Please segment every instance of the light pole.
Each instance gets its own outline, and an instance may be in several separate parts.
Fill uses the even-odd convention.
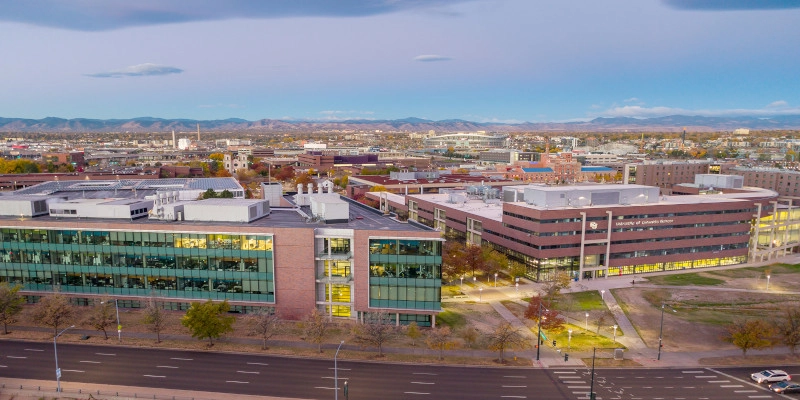
[[[601,301],[604,301],[604,296],[605,290],[601,290],[600,293],[601,291]]]
[[[544,318],[542,315],[542,309],[544,308],[540,299],[539,308],[539,320],[537,324],[538,326],[537,344],[536,349],[537,349],[536,360],[540,360],[540,348],[542,343],[541,340],[542,333],[541,330],[542,329],[541,325]]]
[[[116,312],[117,325],[118,335],[118,342],[122,343],[121,342],[121,329],[122,327],[120,323],[119,315],[118,300],[114,299],[115,306]],[[101,301],[100,305],[101,304],[105,304],[106,303]]]
[[[660,327],[659,338],[658,349],[657,360],[660,360],[662,347],[663,333],[664,310],[666,304],[662,302],[661,309],[661,318]],[[670,307],[673,312],[673,313],[677,311],[674,308]]]
[[[767,275],[766,277],[767,279],[766,288],[767,292],[769,289],[770,279],[770,275]]]
[[[572,329],[569,329],[568,332],[568,350],[571,350],[571,341]]]
[[[618,325],[614,324],[616,325],[613,325],[614,334],[613,335],[614,339],[614,343],[616,343],[616,332],[618,328]]]
[[[497,287],[497,281],[498,273],[495,273],[494,276],[494,286]]]
[[[481,288],[483,287],[479,288],[479,302],[483,301],[482,300],[482,292],[483,288]]]
[[[335,399],[338,400],[338,371],[337,360],[338,354],[341,348],[344,343],[344,340],[342,340],[337,348],[337,350],[334,357],[334,366],[335,378],[334,376],[335,382]]]
[[[62,335],[66,331],[75,327],[74,325],[71,326],[66,328],[56,335],[53,340],[54,346],[54,352],[56,369],[57,387],[57,392],[61,392],[60,385],[61,370],[58,366],[57,351],[57,338]]]
[[[517,283],[519,282],[515,283],[516,292],[518,292],[519,288],[518,290],[519,286],[519,283]]]
[[[585,330],[589,331],[588,330],[588,320],[589,314],[587,311],[585,314]]]
[[[462,292],[463,292],[463,278],[464,280],[463,274],[460,278],[460,284]]]

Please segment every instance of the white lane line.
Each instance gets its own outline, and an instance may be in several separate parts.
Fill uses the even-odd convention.
[[[728,383],[731,381],[729,380],[714,380],[710,381],[707,382],[711,383]]]
[[[417,392],[404,392],[404,394],[408,394],[421,395],[428,395],[431,393]]]
[[[682,389],[695,389],[695,387],[693,386],[686,386],[682,387]]]
[[[343,368],[339,367],[338,370],[342,371],[343,370],[349,371],[352,369],[348,368]],[[333,370],[337,368],[328,368],[329,370]]]
[[[39,349],[33,349],[27,348],[23,350],[27,351],[42,352],[45,350]]]
[[[94,361],[83,360],[78,362],[82,363],[99,364],[102,362]]]
[[[433,385],[436,383],[430,382],[421,382],[413,381],[409,383],[414,384],[429,385]]]
[[[719,376],[713,375],[701,375],[703,376],[698,375],[694,377],[696,378],[705,379],[712,378],[716,378]]]
[[[260,374],[260,372],[254,371],[237,371],[237,373],[248,374]]]
[[[525,376],[503,376],[503,378],[517,378],[524,379],[527,377]]]
[[[249,382],[243,381],[239,381],[227,380],[226,383],[230,383],[245,384],[249,384]]]
[[[320,378],[322,379],[338,379],[336,378],[337,377],[330,376],[332,377],[324,377],[324,376]],[[341,376],[339,377],[337,378],[343,380],[348,380],[349,378]]]
[[[95,353],[96,355],[107,356],[116,356],[116,354],[114,353]]]
[[[24,356],[7,356],[7,358],[18,359],[25,359],[28,357]]]
[[[500,387],[507,388],[527,388],[527,386],[525,385],[503,385]]]
[[[725,388],[732,388],[743,387],[743,385],[739,385],[738,384],[734,385],[720,385],[720,387]]]
[[[592,387],[588,386],[567,386],[568,389],[589,389]]]
[[[86,371],[80,370],[75,370],[67,369],[62,370],[65,372],[72,372],[83,373]]]
[[[577,372],[573,371],[555,371],[552,373],[557,374],[574,374]]]
[[[267,366],[270,364],[265,363],[253,362],[247,362],[247,365],[256,365]]]
[[[8,367],[4,365],[0,365],[0,368],[6,368]]]
[[[508,395],[504,395],[500,397],[503,398],[520,398],[524,399],[528,397],[525,396],[520,396]]]
[[[759,392],[756,390],[736,390],[733,392],[738,393],[752,393]]]
[[[416,372],[418,373],[412,373],[412,375],[431,375],[435,376],[439,374],[433,373],[422,373]]]
[[[752,396],[748,396],[748,398],[772,398],[771,396],[767,395],[750,395]]]
[[[704,373],[707,371],[701,370],[691,370],[689,371],[680,371],[684,374],[697,374]]]
[[[193,361],[193,359],[189,358],[182,358],[172,357],[174,358],[169,358],[173,360],[189,361]]]
[[[159,375],[150,375],[144,374],[146,375],[142,375],[146,377],[157,378],[164,378],[167,376]]]
[[[584,384],[587,382],[583,381],[564,381],[561,383],[568,384]],[[628,387],[631,388],[633,387]]]
[[[160,365],[162,366],[157,366],[157,368],[164,368],[176,369],[180,368],[176,366],[172,366]]]
[[[333,387],[332,387],[314,387],[317,389],[335,390],[337,389]]]

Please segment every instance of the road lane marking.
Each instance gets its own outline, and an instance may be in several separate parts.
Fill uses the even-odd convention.
[[[146,377],[157,378],[164,378],[167,376],[157,375],[150,375],[144,374],[146,375],[142,375]]]
[[[96,355],[107,356],[116,356],[116,354],[114,353],[95,353]]]
[[[759,392],[756,390],[736,390],[733,392],[738,393],[750,393]]]
[[[157,366],[157,368],[166,368],[177,369],[180,367],[174,366],[169,366],[164,365],[160,366]]]
[[[75,370],[67,369],[62,370],[65,372],[72,372],[83,373],[86,371],[80,370]]]
[[[561,383],[568,384],[583,384],[587,382],[583,381],[564,381]],[[633,387],[628,387],[631,388]]]
[[[524,396],[506,395],[504,395],[500,397],[503,398],[520,398],[525,399],[528,397]]]
[[[28,357],[24,356],[7,356],[7,358],[18,359],[25,359]]]
[[[705,379],[712,378],[716,378],[719,376],[713,375],[704,375],[700,376],[695,376],[695,378]]]
[[[685,389],[695,389],[695,387],[693,386],[685,386],[681,388]]]
[[[573,371],[555,371],[552,373],[557,374],[574,374],[577,372]]]
[[[568,389],[589,389],[592,387],[588,386],[567,386]]]
[[[412,373],[412,375],[431,375],[435,376],[439,374],[433,373],[424,373],[414,372],[416,373]]]
[[[527,377],[525,376],[503,376],[503,378],[515,378],[524,379]]]
[[[247,365],[258,365],[267,366],[270,364],[265,363],[253,362],[247,362]]]
[[[752,396],[748,396],[748,398],[772,398],[772,396],[766,395],[750,395]]]
[[[321,379],[336,379],[347,380],[350,378],[344,377],[334,377],[330,376],[332,377],[321,377]]]
[[[335,390],[337,389],[333,387],[332,387],[314,387],[317,389]]]
[[[404,392],[404,394],[408,394],[423,395],[428,395],[431,393],[417,392]]]
[[[734,385],[720,385],[720,387],[725,388],[730,388],[743,387],[743,385],[736,384]]]
[[[260,372],[254,371],[237,371],[237,373],[250,374],[260,374]]]
[[[39,349],[33,349],[27,348],[23,350],[27,351],[42,352],[45,350]]]
[[[731,381],[729,380],[716,380],[712,381],[707,381],[710,383],[728,383]]]
[[[704,373],[707,371],[701,370],[693,370],[689,371],[681,371],[682,373],[687,374],[697,374]]]
[[[414,384],[429,385],[433,385],[436,383],[430,382],[419,382],[413,381],[409,383]]]
[[[245,384],[249,384],[249,382],[243,381],[235,381],[229,380],[227,381],[226,382],[226,383],[230,383]]]
[[[525,385],[502,385],[503,388],[527,388],[527,386]]]
[[[78,362],[82,363],[99,364],[102,362],[94,361],[83,360]]]
[[[329,368],[327,369],[334,370],[334,369],[343,370],[349,371],[352,369],[348,368],[344,368],[338,367],[340,368]]]
[[[0,368],[6,368],[8,367],[4,365],[0,365]]]
[[[193,361],[193,359],[189,358],[181,358],[173,357],[169,359],[175,360],[188,361]]]

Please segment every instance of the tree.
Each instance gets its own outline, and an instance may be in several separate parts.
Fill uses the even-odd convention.
[[[268,340],[282,332],[282,327],[280,319],[274,308],[269,307],[259,309],[248,317],[249,321],[251,334],[258,335],[262,340],[262,349],[264,350],[268,349],[267,344]]]
[[[104,333],[105,340],[108,340],[107,328],[114,325],[116,321],[115,305],[109,298],[105,297],[99,301],[95,301],[93,306],[89,313],[86,322],[94,328]]]
[[[369,192],[386,192],[387,190],[387,188],[385,186],[381,185],[377,185],[370,187]]]
[[[224,190],[223,190],[219,196],[221,198],[232,198],[234,197],[233,193],[226,189]]]
[[[210,299],[203,303],[193,302],[191,306],[181,320],[181,324],[189,329],[193,337],[197,338],[200,340],[209,339],[209,346],[213,346],[213,340],[233,330],[232,326],[235,321],[235,317],[227,314],[230,309],[230,305],[226,300],[220,303],[215,303]]]
[[[308,340],[318,345],[318,352],[322,354],[321,344],[327,336],[331,324],[328,320],[326,316],[319,312],[319,310],[315,308],[303,321],[303,333]]]
[[[503,269],[507,267],[509,262],[507,256],[497,251],[490,248],[484,248],[482,251],[482,255],[484,262],[485,267],[484,268],[489,275],[493,275],[500,272]]]
[[[378,312],[376,313],[366,313],[363,324],[358,324],[353,327],[352,333],[356,341],[362,345],[371,345],[377,347],[379,357],[383,357],[382,350],[382,346],[389,341],[395,338],[397,334],[397,330],[386,312]]]
[[[61,293],[56,292],[54,294],[42,297],[35,307],[32,315],[34,320],[38,321],[44,325],[53,328],[54,336],[58,334],[60,327],[68,323],[73,317],[75,313],[73,306],[69,303],[69,299]]]
[[[416,340],[423,335],[422,334],[417,323],[415,321],[411,321],[405,328],[405,332],[406,336],[412,340],[412,346],[416,346]]]
[[[511,261],[508,273],[515,278],[522,277],[526,274],[527,270],[526,266],[524,263],[520,263],[515,261]]]
[[[218,196],[214,189],[209,188],[204,192],[203,193],[201,196],[202,199],[217,198]]]
[[[467,326],[460,331],[460,335],[467,345],[467,346],[472,347],[478,340],[480,335],[477,329],[471,326]]]
[[[157,343],[161,343],[160,334],[166,327],[167,323],[167,317],[160,303],[157,302],[151,297],[147,303],[143,311],[143,318],[142,322],[147,325],[149,330],[157,335]]]
[[[551,302],[539,295],[532,297],[526,310],[524,316],[529,319],[535,321],[541,325],[542,329],[555,330],[561,329],[564,325],[565,321],[558,311],[554,309]]]
[[[562,270],[555,270],[551,280],[543,284],[542,288],[544,292],[543,296],[550,301],[557,300],[561,295],[561,290],[568,288],[572,280],[569,274]]]
[[[762,349],[770,347],[773,345],[772,337],[775,332],[775,328],[764,320],[758,319],[752,320],[739,320],[735,321],[726,327],[726,332],[722,340],[731,343],[742,350],[745,357],[749,349]]]
[[[520,333],[519,328],[516,328],[508,322],[504,322],[496,327],[494,331],[487,336],[487,341],[489,349],[501,352],[500,353],[499,363],[504,363],[504,353],[505,349],[521,348],[525,348],[529,346],[529,341]]]
[[[431,350],[438,350],[439,354],[439,360],[443,360],[443,351],[454,347],[455,343],[452,339],[452,332],[450,328],[446,326],[442,327],[436,327],[428,331],[425,341],[428,346]]]
[[[606,309],[607,310],[602,310],[599,314],[598,313],[596,318],[597,324],[597,332],[599,335],[601,327],[606,325],[609,321],[613,321],[614,320],[614,316],[612,312],[611,311]]]
[[[776,330],[783,344],[790,348],[791,354],[795,354],[796,347],[800,344],[800,310],[788,308],[784,310],[784,317],[777,324]]]
[[[2,322],[4,326],[4,334],[9,334],[8,325],[13,324],[17,322],[16,316],[22,311],[22,306],[26,300],[18,293],[23,286],[19,285],[10,286],[8,282],[0,283],[0,322]]]
[[[464,262],[465,245],[461,242],[456,240],[447,240],[444,244],[443,248],[442,265],[442,273],[449,281],[453,281],[461,276],[463,276],[466,271],[466,265]]]
[[[471,269],[472,275],[475,276],[475,269],[486,272],[486,266],[481,247],[477,245],[467,244],[465,246],[465,250],[463,254],[465,266],[469,266]]]

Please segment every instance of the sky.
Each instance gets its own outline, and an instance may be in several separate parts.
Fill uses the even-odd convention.
[[[710,116],[771,116],[800,114],[800,0],[210,0],[30,0],[0,2],[0,118],[181,118],[205,120],[233,118],[298,120],[395,119],[414,117],[435,120],[460,119],[478,122],[563,122],[605,117],[654,117],[679,114]]]

